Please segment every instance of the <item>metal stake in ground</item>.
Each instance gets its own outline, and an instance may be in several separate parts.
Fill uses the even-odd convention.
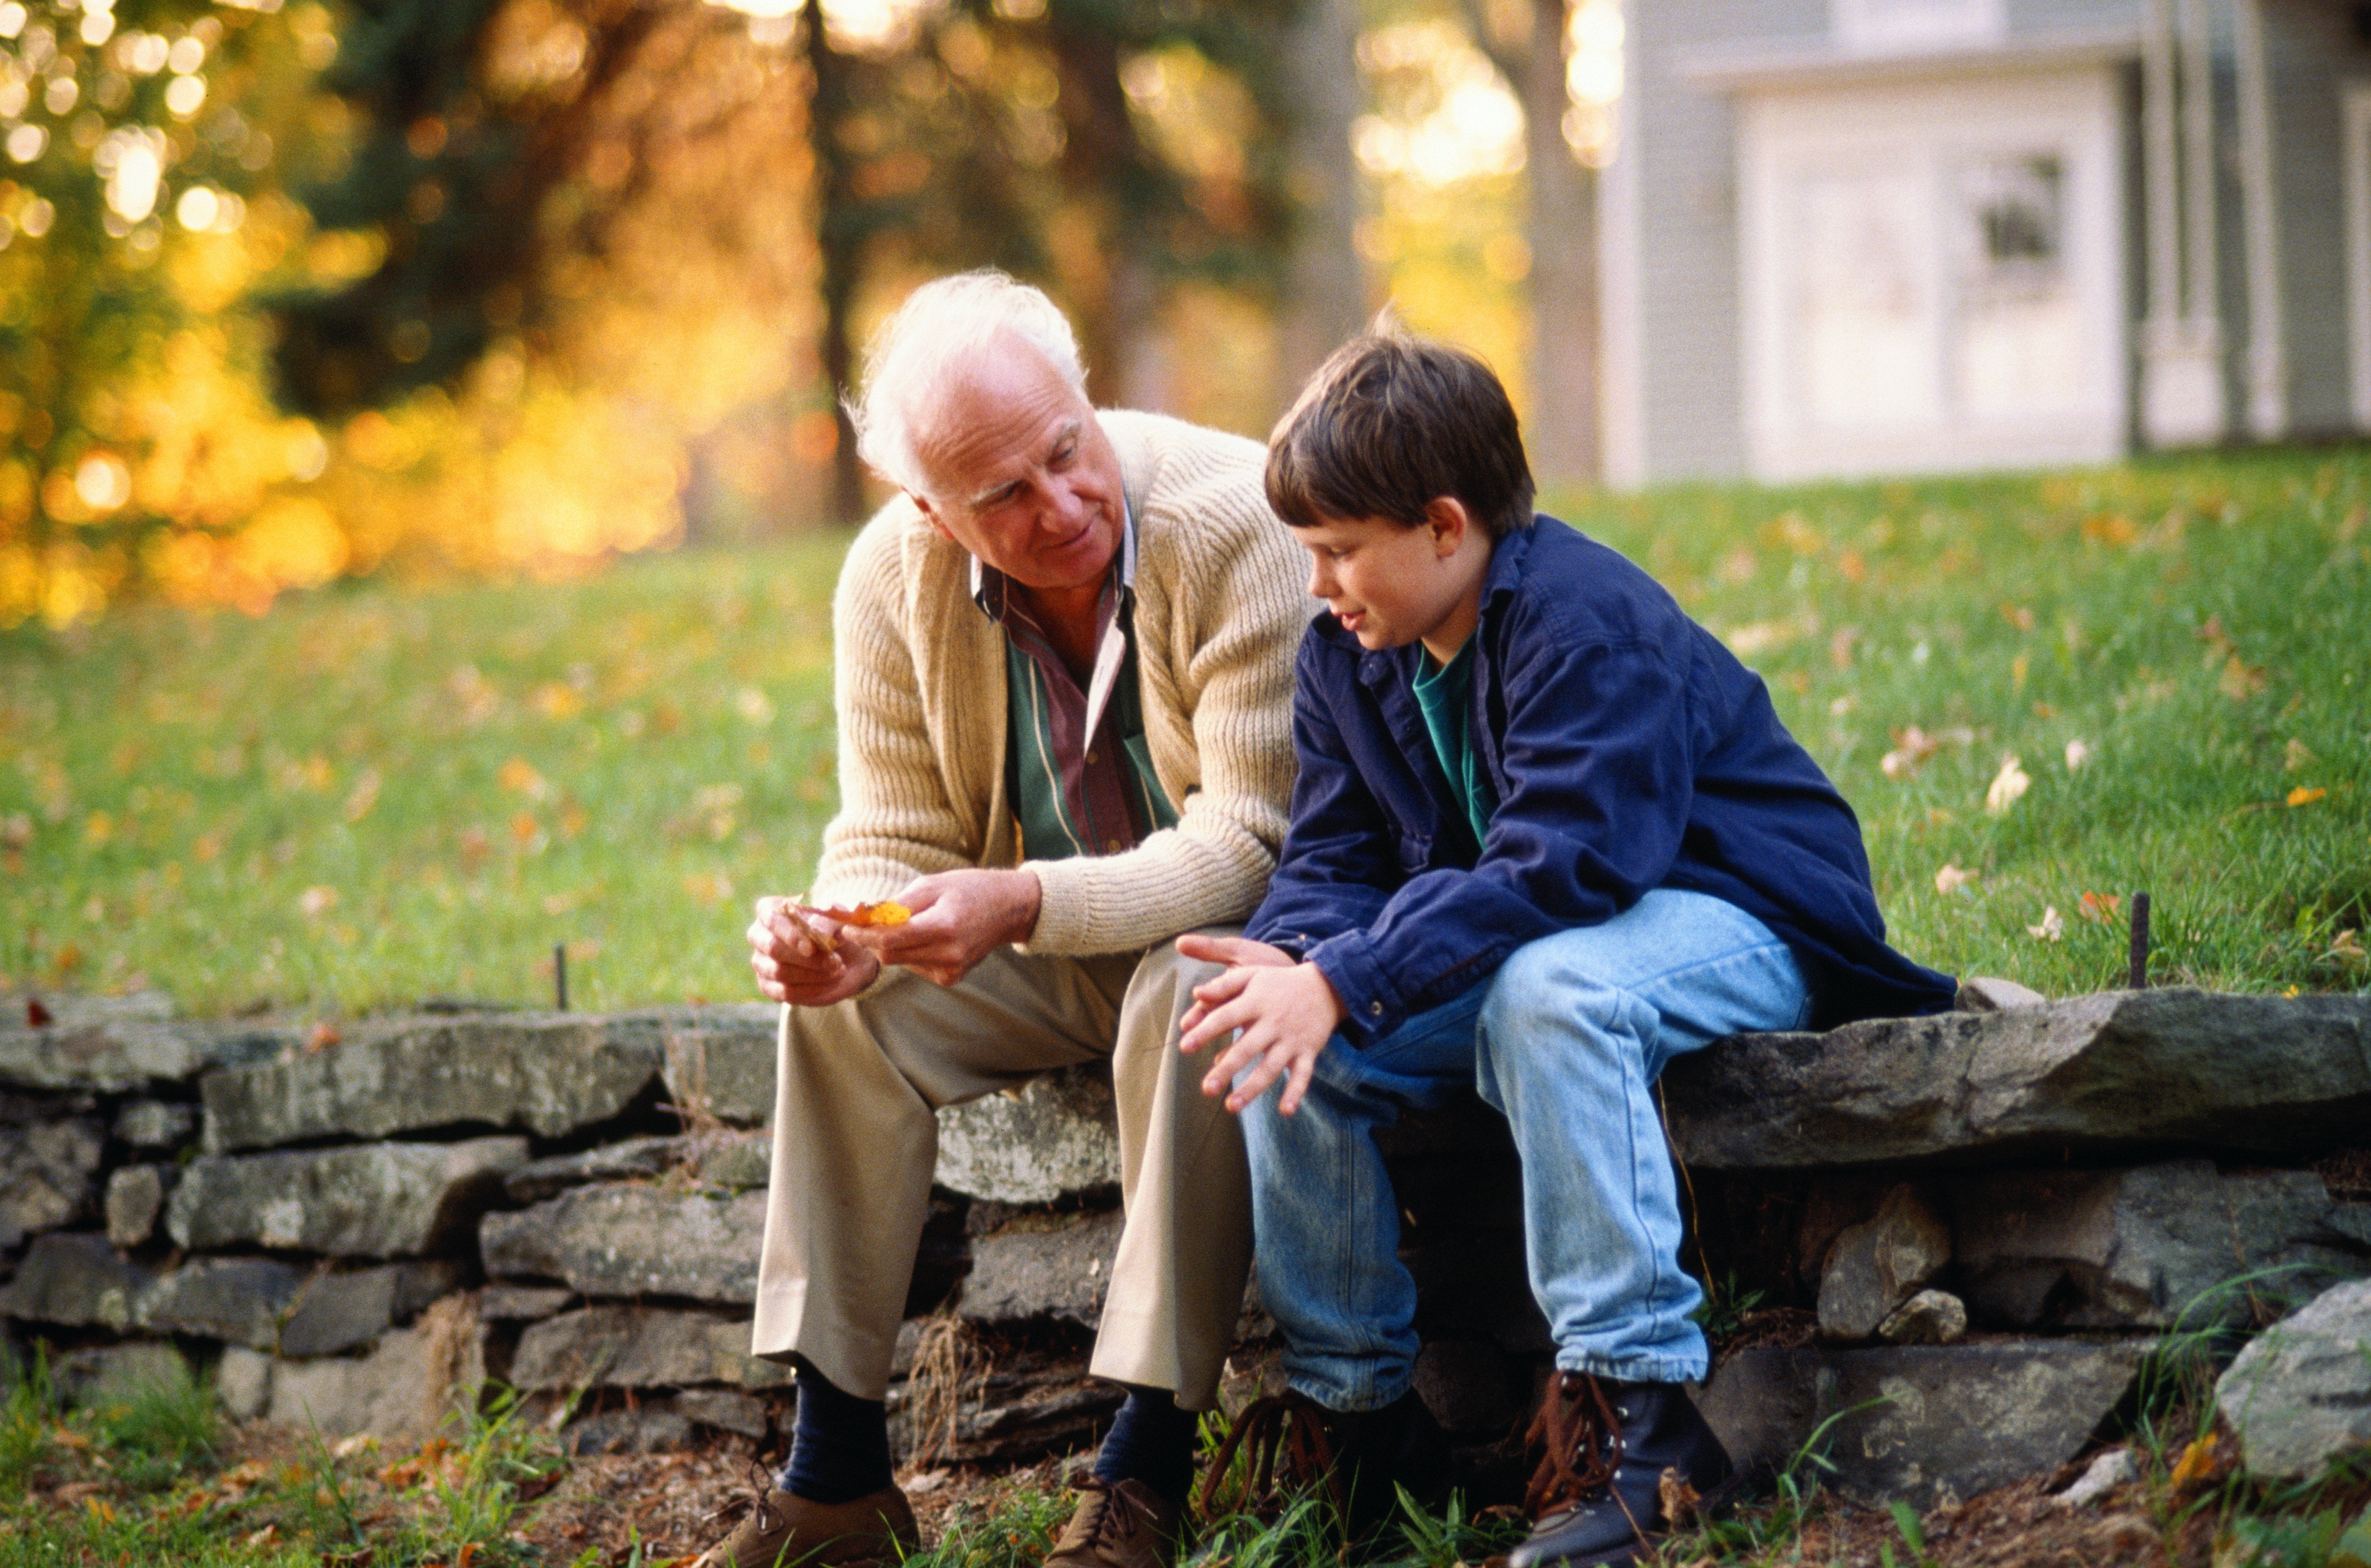
[[[553,968],[557,1010],[563,1013],[569,1010],[565,942],[553,945]]]
[[[2145,891],[2133,894],[2131,904],[2131,929],[2129,953],[2129,988],[2136,990],[2148,987],[2147,966],[2150,944],[2150,894]]]

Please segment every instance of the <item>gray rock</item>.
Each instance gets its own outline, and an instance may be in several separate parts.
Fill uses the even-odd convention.
[[[749,1389],[770,1389],[791,1387],[795,1378],[789,1364],[751,1355],[752,1324],[746,1320],[734,1319],[716,1322],[710,1331],[710,1344],[715,1382]]]
[[[1092,1328],[1097,1325],[1123,1221],[1117,1211],[1074,1216],[1024,1217],[973,1243],[974,1269],[965,1282],[957,1311],[968,1322],[1012,1324],[1047,1317]]]
[[[2371,997],[2313,995],[2284,999],[2170,988],[2092,995],[2034,1009],[1856,1023],[1825,1034],[1738,1035],[1679,1060],[1664,1077],[1675,1150],[1695,1169],[1774,1170],[1962,1157],[2098,1155],[2174,1147],[2302,1159],[2350,1144],[2371,1118]]]
[[[191,1382],[189,1363],[171,1343],[150,1341],[82,1349],[52,1361],[52,1386],[69,1405],[81,1409],[128,1404],[145,1394],[184,1388]]]
[[[688,1447],[692,1436],[690,1420],[668,1401],[590,1415],[571,1424],[561,1435],[561,1448],[572,1455],[641,1454],[674,1451]]]
[[[590,1386],[638,1388],[681,1387],[728,1381],[719,1371],[716,1334],[722,1320],[709,1313],[605,1306],[581,1309],[531,1325],[522,1336],[512,1364],[511,1382],[525,1390],[565,1390]]]
[[[110,1174],[106,1191],[104,1208],[108,1239],[118,1247],[136,1247],[147,1241],[153,1235],[175,1171],[171,1166],[145,1164],[120,1168]]]
[[[217,1399],[231,1420],[243,1423],[262,1416],[269,1408],[273,1362],[269,1355],[237,1345],[226,1346],[214,1368],[214,1386]]]
[[[1120,1176],[1115,1103],[1106,1066],[1095,1063],[1043,1075],[1022,1087],[941,1111],[936,1180],[941,1186],[977,1199],[1020,1205],[1047,1204],[1116,1186]]]
[[[1822,1439],[1833,1471],[1823,1478],[1850,1498],[1875,1504],[1902,1499],[1924,1509],[1949,1493],[1961,1498],[2057,1468],[2078,1452],[2124,1396],[2150,1347],[2150,1342],[2029,1339],[1941,1346],[1843,1350],[1761,1348],[1740,1352],[1721,1364],[1698,1402],[1741,1469],[1774,1471],[1797,1463],[1822,1424],[1833,1419]]]
[[[2348,1228],[2354,1206],[2333,1205],[2320,1178],[2304,1170],[2223,1174],[2203,1159],[2101,1172],[1988,1172],[1954,1179],[1948,1187],[1957,1224],[1956,1259],[1963,1294],[1980,1321],[2013,1327],[2097,1328],[2234,1325],[2247,1323],[2258,1300],[2295,1306],[2337,1280],[2371,1274],[2371,1251]]]
[[[683,1162],[685,1139],[650,1136],[533,1161],[510,1175],[503,1187],[514,1202],[531,1205],[575,1188],[598,1182],[662,1176]]]
[[[1982,1013],[2048,1006],[2048,998],[2041,993],[2005,978],[1989,976],[1966,976],[1960,984],[1956,1000],[1957,1010]]]
[[[154,1281],[152,1273],[122,1258],[102,1235],[52,1232],[37,1238],[0,1297],[0,1317],[67,1326],[102,1326],[121,1331],[133,1325],[136,1305]]]
[[[1877,1336],[1888,1343],[1912,1345],[1945,1345],[1958,1343],[1965,1337],[1969,1324],[1965,1304],[1955,1295],[1930,1288],[1918,1291],[1878,1325]]]
[[[576,1292],[565,1286],[546,1287],[523,1286],[492,1285],[479,1294],[479,1314],[486,1321],[531,1321],[553,1316],[576,1299]]]
[[[641,1137],[535,1161],[510,1176],[504,1186],[515,1202],[537,1203],[574,1188],[607,1182],[658,1179],[679,1171],[705,1185],[740,1191],[768,1185],[771,1138],[765,1134],[723,1130],[700,1135]]]
[[[400,1256],[434,1251],[467,1231],[500,1195],[502,1179],[526,1160],[526,1140],[503,1136],[445,1145],[382,1143],[312,1151],[199,1159],[188,1167],[168,1206],[168,1228],[176,1243],[190,1249],[250,1244],[339,1255]]]
[[[474,1125],[522,1127],[543,1137],[557,1136],[614,1118],[654,1085],[661,1063],[660,1031],[649,1021],[521,1014],[411,1020],[349,1039],[335,1048],[209,1074],[202,1083],[206,1147],[216,1153],[340,1136],[377,1139],[401,1133]]]
[[[390,1443],[414,1444],[427,1437],[460,1406],[474,1406],[485,1379],[484,1336],[467,1296],[452,1296],[436,1302],[413,1328],[391,1330],[364,1356],[275,1361],[272,1370],[268,1417],[273,1424],[316,1431],[327,1439],[365,1433]]]
[[[664,1296],[736,1305],[754,1304],[765,1213],[763,1193],[724,1199],[637,1185],[580,1187],[524,1211],[487,1215],[480,1231],[484,1268],[494,1278],[558,1278],[590,1297]]]
[[[1941,1270],[1951,1255],[1951,1231],[1908,1183],[1891,1189],[1875,1217],[1845,1228],[1830,1250],[1822,1273],[1817,1306],[1820,1332],[1833,1341],[1864,1340]]]
[[[305,1280],[304,1272],[285,1262],[257,1258],[196,1258],[160,1275],[134,1304],[134,1321],[152,1332],[193,1334],[267,1352],[274,1347],[280,1321]]]
[[[990,1464],[1031,1459],[1085,1447],[1107,1424],[1124,1396],[1117,1387],[1087,1375],[1080,1356],[1024,1351],[995,1358],[976,1380],[966,1378],[957,1391],[951,1434],[937,1412],[931,1431],[921,1430],[921,1415],[908,1405],[909,1386],[892,1387],[889,1403],[892,1454],[898,1463]]]
[[[2244,1348],[2216,1384],[2217,1406],[2240,1437],[2245,1469],[2263,1478],[2296,1480],[2318,1477],[2334,1458],[2361,1457],[2371,1445],[2371,1280],[2337,1286],[2257,1337]]]
[[[769,1004],[704,1009],[694,1020],[665,1019],[665,1078],[670,1101],[691,1118],[711,1117],[730,1124],[753,1127],[769,1120],[773,1113],[780,1008]]]
[[[763,1442],[771,1428],[765,1404],[751,1395],[728,1389],[690,1389],[675,1397],[674,1409],[689,1420]]]
[[[198,1126],[198,1112],[194,1106],[143,1098],[125,1104],[116,1118],[113,1128],[116,1138],[134,1148],[145,1151],[169,1148],[188,1141]]]
[[[318,1274],[302,1287],[278,1337],[283,1356],[307,1357],[337,1354],[372,1343],[391,1327],[407,1320],[434,1301],[458,1287],[461,1271],[457,1263],[441,1259],[387,1264],[350,1272]]]
[[[2143,1470],[2132,1447],[2126,1444],[2099,1453],[2074,1483],[2054,1497],[2060,1506],[2070,1510],[2089,1507],[2118,1488],[2139,1480]]]
[[[84,1217],[93,1205],[104,1141],[99,1124],[85,1117],[0,1126],[0,1251],[14,1251],[27,1237],[67,1226]]]
[[[214,1066],[263,1060],[299,1043],[301,1036],[294,1029],[244,1024],[168,1021],[144,1016],[80,1016],[71,1008],[51,1024],[36,1028],[0,1027],[0,1082],[41,1089],[86,1089],[104,1092],[147,1091],[184,1084]]]

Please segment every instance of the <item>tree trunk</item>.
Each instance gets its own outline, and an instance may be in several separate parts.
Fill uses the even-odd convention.
[[[838,139],[850,105],[849,66],[830,45],[820,0],[804,0],[802,15],[814,87],[808,112],[808,133],[815,161],[821,293],[824,312],[819,357],[833,396],[837,437],[833,451],[829,502],[831,520],[850,525],[862,520],[868,511],[863,469],[844,401],[852,389],[855,369],[851,329],[853,300],[860,283],[864,229],[856,214],[851,166]]]
[[[1528,286],[1532,313],[1530,372],[1532,410],[1525,443],[1536,475],[1544,481],[1593,482],[1600,475],[1596,172],[1575,160],[1563,135],[1563,120],[1568,101],[1565,78],[1566,0],[1532,0],[1532,38],[1515,81],[1526,116],[1528,207],[1525,235],[1532,259]]]
[[[1068,7],[1055,7],[1047,31],[1058,60],[1060,112],[1066,132],[1060,170],[1071,201],[1089,203],[1097,246],[1093,270],[1066,269],[1063,280],[1094,401],[1106,406],[1152,407],[1159,399],[1143,373],[1148,342],[1158,331],[1162,293],[1151,254],[1158,233],[1129,198],[1131,186],[1145,180],[1148,157],[1136,132],[1119,74],[1119,50],[1110,31]]]
[[[1280,412],[1311,372],[1338,345],[1363,327],[1371,306],[1367,277],[1354,240],[1359,213],[1358,176],[1350,147],[1350,126],[1363,105],[1355,52],[1361,14],[1358,0],[1302,0],[1286,33],[1284,67],[1295,114],[1289,134],[1289,188],[1296,209],[1294,236],[1278,334],[1277,403]]]

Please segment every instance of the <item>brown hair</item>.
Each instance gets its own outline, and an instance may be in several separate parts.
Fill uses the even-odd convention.
[[[1273,511],[1290,525],[1313,526],[1328,518],[1383,517],[1411,528],[1424,522],[1428,504],[1440,496],[1455,497],[1493,540],[1532,524],[1534,487],[1513,409],[1498,378],[1479,358],[1461,349],[1405,334],[1385,321],[1336,350],[1312,377],[1270,435],[1265,490]]]

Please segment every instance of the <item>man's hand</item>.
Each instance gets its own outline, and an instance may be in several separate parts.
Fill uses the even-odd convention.
[[[1035,874],[1025,870],[966,869],[921,877],[896,896],[912,914],[908,922],[889,927],[840,928],[839,936],[873,954],[881,963],[905,965],[941,986],[954,986],[988,953],[1000,946],[1025,940],[1035,931],[1043,892]]]
[[[1181,1020],[1180,1050],[1191,1053],[1233,1032],[1237,1037],[1215,1060],[1200,1086],[1206,1095],[1226,1094],[1226,1109],[1238,1113],[1281,1077],[1287,1078],[1277,1107],[1282,1114],[1294,1114],[1305,1094],[1318,1057],[1346,1013],[1324,972],[1309,963],[1295,963],[1279,950],[1243,939],[1179,938],[1179,950],[1185,956],[1232,963],[1225,973],[1195,988],[1196,1004]],[[1247,1066],[1252,1069],[1238,1086],[1229,1087]]]
[[[792,899],[769,896],[758,898],[746,937],[752,949],[752,966],[760,992],[774,1001],[806,1007],[828,1006],[859,994],[880,974],[879,959],[845,940],[845,928],[824,916],[799,912]]]

